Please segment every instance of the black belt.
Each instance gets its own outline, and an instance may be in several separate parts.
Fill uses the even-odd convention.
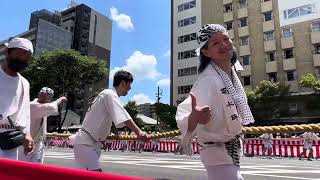
[[[0,129],[15,129],[20,130],[23,129],[19,126],[15,126],[7,124],[0,124]]]

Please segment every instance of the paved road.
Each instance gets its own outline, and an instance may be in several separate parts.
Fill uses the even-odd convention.
[[[199,159],[199,156],[188,157],[183,155],[176,155],[169,153],[157,153],[155,154],[147,152],[139,153],[113,151],[111,152],[103,152],[101,159],[101,163],[104,171],[109,172],[126,175],[154,178],[179,179],[187,180],[192,179],[206,179],[206,172]],[[245,180],[294,180],[320,180],[320,160],[309,161],[285,158],[286,159],[263,159],[255,157],[253,158],[244,158],[242,161],[241,172]],[[74,158],[72,149],[65,149],[52,148],[46,149],[45,158],[45,163],[47,164],[70,167],[74,167]]]

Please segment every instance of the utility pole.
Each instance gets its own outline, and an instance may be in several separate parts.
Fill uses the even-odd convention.
[[[162,97],[163,90],[161,89],[160,89],[159,85],[157,91],[156,95],[157,105],[159,105],[161,97]],[[159,119],[157,115],[156,121],[157,120],[156,128],[159,132]]]

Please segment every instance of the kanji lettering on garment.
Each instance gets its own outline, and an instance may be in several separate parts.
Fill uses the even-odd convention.
[[[233,120],[236,120],[238,118],[237,114],[235,114],[231,116],[232,121]]]
[[[227,107],[228,107],[232,108],[230,107],[235,105],[235,103],[231,101],[230,101],[228,101]]]
[[[221,90],[222,94],[229,94],[228,90],[226,89],[228,88],[222,88]]]

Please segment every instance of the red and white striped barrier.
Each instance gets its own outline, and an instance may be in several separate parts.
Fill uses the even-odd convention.
[[[88,180],[86,179],[95,180],[104,180],[108,179],[121,180],[148,180],[143,178],[125,176],[113,174],[105,173],[101,173],[95,172],[76,169],[62,167],[58,167],[27,162],[11,160],[7,159],[0,159],[0,180],[34,180],[38,179],[53,180],[58,180],[56,179],[65,180],[70,180],[74,179],[79,180]]]
[[[174,152],[176,151],[178,147],[178,143],[176,141],[172,140],[160,140],[162,141],[158,141],[157,148],[158,146],[158,152]],[[72,147],[73,145],[71,141],[67,139],[61,138],[47,138],[46,144],[49,146],[68,147]],[[113,140],[112,142],[111,149],[120,149],[124,148],[125,145],[130,148],[133,142],[134,141],[127,141],[127,143],[123,143],[126,141],[124,139],[123,141],[117,140]],[[153,142],[149,141],[144,144],[144,148],[142,148],[146,151],[151,151],[152,147],[152,143]],[[197,142],[195,140],[192,144],[192,148],[194,153],[198,153],[199,151],[199,147]],[[138,145],[138,140],[137,143]]]
[[[273,148],[272,153],[271,155],[275,156],[288,157],[298,157],[303,150],[303,145],[304,147],[303,141],[305,141],[301,138],[283,138],[279,139],[273,139],[273,143],[272,144]],[[262,140],[256,139],[245,139],[243,142],[243,151],[244,155],[249,156],[257,156],[262,155],[263,147],[264,147],[263,142]],[[320,158],[320,140],[314,140],[312,144],[313,150],[313,157],[318,158]],[[306,153],[304,155],[306,158]]]

